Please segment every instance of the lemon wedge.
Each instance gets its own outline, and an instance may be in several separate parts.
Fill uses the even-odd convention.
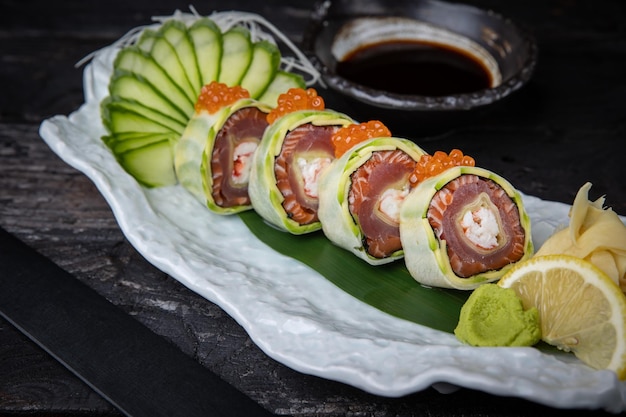
[[[565,351],[571,351],[582,361],[593,368],[614,370],[621,381],[626,379],[626,297],[615,283],[603,272],[588,261],[569,255],[555,255],[537,256],[517,264],[505,274],[498,284],[505,288],[512,288],[522,300],[525,310],[535,306],[538,310],[542,334],[542,340]]]

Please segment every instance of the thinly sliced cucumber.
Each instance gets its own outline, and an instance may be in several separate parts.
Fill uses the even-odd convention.
[[[140,115],[150,120],[167,128],[169,131],[181,134],[187,124],[179,121],[178,121],[165,114],[145,106],[141,102],[115,97],[109,96],[102,102],[102,106],[105,107],[109,114],[113,112],[118,112],[122,113],[126,111]],[[116,132],[119,130],[112,129],[111,132]],[[141,131],[141,129],[137,129],[137,131]]]
[[[267,41],[257,41],[253,46],[252,61],[246,73],[240,83],[243,88],[247,89],[252,98],[259,98],[265,91],[273,79],[279,67],[281,55],[277,46]]]
[[[177,180],[173,165],[173,151],[172,146],[169,140],[164,140],[115,155],[121,166],[140,183],[148,187],[159,187],[177,184]]]
[[[153,133],[146,133],[133,139],[119,140],[112,139],[114,140],[109,141],[109,148],[117,155],[136,149],[148,146],[148,145],[167,140],[172,144],[177,140],[176,136],[171,134]]]
[[[152,135],[155,133],[137,132],[117,132],[107,135],[100,137],[106,145],[111,148],[117,143],[122,142],[127,140],[131,140],[138,139],[144,136]]]
[[[163,92],[155,87],[147,80],[143,76],[124,70],[115,70],[109,85],[109,91],[111,96],[137,101],[162,113],[166,114],[182,123],[186,123],[194,112],[194,108],[186,102],[178,104],[184,104],[186,108],[182,109],[167,97],[166,97]]]
[[[176,20],[167,20],[158,31],[163,35],[174,48],[182,66],[186,73],[195,93],[193,94],[192,101],[195,102],[202,86],[202,81],[198,67],[194,45],[189,35],[187,27],[182,21]]]
[[[103,122],[108,131],[117,133],[122,132],[144,132],[171,133],[173,132],[171,128],[141,114],[131,110],[115,105],[103,105],[101,110],[103,117]]]
[[[273,107],[277,105],[278,97],[292,88],[306,88],[306,83],[304,79],[301,75],[285,71],[279,70],[270,84],[262,95],[259,100],[260,101]]]
[[[190,81],[188,73],[180,60],[178,51],[160,31],[155,37],[150,53],[155,61],[161,66],[174,82],[176,82],[187,95],[191,101],[195,102],[199,90]]]
[[[142,33],[137,41],[135,45],[142,50],[149,53],[154,43],[157,32],[154,30],[147,28]]]
[[[253,44],[251,40],[249,31],[242,27],[237,26],[230,29],[223,34],[222,39],[223,48],[218,81],[226,84],[230,86],[240,85],[240,83],[247,71],[252,60],[252,56]]]
[[[240,85],[249,91],[251,98],[260,98],[266,105],[275,106],[279,95],[293,87],[304,88],[305,84],[301,76],[280,70],[280,52],[277,46],[267,41],[253,42],[249,30],[242,26],[237,26],[223,33],[211,18],[197,19],[189,28],[182,20],[168,20],[155,30],[151,27],[145,30],[134,45],[124,47],[116,58],[109,88],[110,96],[101,103],[102,120],[109,133],[101,139],[112,151],[122,166],[142,184],[151,187],[176,184],[178,180],[174,166],[174,149],[194,112],[194,106],[202,86],[213,81],[219,81],[231,86]]]
[[[168,132],[160,133],[140,131],[124,131],[122,132],[116,132],[109,135],[103,137],[104,140],[106,138],[107,143],[114,143],[128,141],[132,141],[136,139],[139,139],[143,136],[151,136],[157,134],[161,134],[168,137],[172,136],[176,138],[177,134],[173,132]]]
[[[188,32],[194,46],[201,82],[203,86],[213,81],[218,80],[220,72],[220,64],[222,56],[222,33],[218,26],[210,18],[201,18],[191,25]]]
[[[114,144],[127,141],[133,141],[141,138],[146,136],[163,135],[165,139],[165,137],[172,137],[176,138],[177,133],[173,132],[156,132],[134,131],[123,131],[118,132],[114,132],[104,136],[101,138],[108,144]]]
[[[134,73],[142,77],[150,83],[156,89],[164,94],[175,104],[180,108],[185,110],[190,109],[192,114],[195,103],[195,100],[191,100],[154,59],[150,54],[140,49],[136,46],[128,46],[120,51],[117,56],[114,63],[114,68]]]

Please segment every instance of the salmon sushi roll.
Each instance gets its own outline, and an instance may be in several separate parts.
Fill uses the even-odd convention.
[[[400,208],[410,189],[409,178],[414,171],[417,160],[425,153],[418,145],[408,140],[389,136],[390,132],[385,136],[376,137],[377,133],[368,135],[365,129],[354,129],[352,133],[346,134],[352,141],[359,139],[354,136],[365,134],[373,137],[367,137],[355,144],[332,163],[330,167],[322,176],[319,183],[319,216],[325,236],[336,245],[349,251],[372,265],[385,264],[403,257],[399,231],[399,218]],[[381,122],[373,121],[369,123],[375,133]]]
[[[432,176],[419,180],[402,205],[400,216],[400,233],[406,266],[413,278],[426,286],[471,290],[482,284],[496,281],[515,264],[532,256],[533,250],[529,217],[524,208],[521,195],[508,181],[493,172],[478,167],[461,165],[447,168]]]
[[[175,168],[178,179],[181,184],[212,211],[219,214],[232,214],[253,208],[248,193],[248,185],[252,160],[254,154],[268,125],[266,117],[272,108],[265,104],[250,98],[245,90],[238,87],[227,87],[223,84],[214,83],[204,88],[198,100],[195,112],[175,147]]]
[[[293,89],[279,98],[278,116],[273,112],[268,116],[270,124],[253,159],[250,176],[249,193],[254,210],[267,222],[280,229],[293,234],[304,234],[319,230],[321,226],[318,215],[318,182],[319,176],[335,158],[331,137],[338,129],[355,121],[345,114],[323,108],[323,101],[316,105],[312,104],[320,97],[311,89],[307,92],[300,89]],[[302,100],[291,107],[280,100],[292,103],[294,96]]]

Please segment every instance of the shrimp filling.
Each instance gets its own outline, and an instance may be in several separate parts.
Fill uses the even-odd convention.
[[[403,202],[408,195],[410,189],[407,185],[401,189],[393,188],[389,188],[382,193],[379,200],[377,208],[382,219],[389,224],[394,225],[399,225],[400,219],[400,209]]]
[[[313,159],[309,161],[305,158],[299,157],[301,158],[297,158],[297,165],[300,170],[302,176],[304,193],[308,198],[317,199],[318,197],[318,183],[319,177],[323,170],[330,165],[332,161],[331,158],[319,157]]]
[[[233,153],[232,180],[233,184],[240,185],[248,184],[251,170],[251,159],[258,146],[258,142],[246,141],[237,145]]]
[[[499,219],[498,210],[489,199],[487,195],[483,193],[479,197],[468,209],[462,216],[459,222],[459,226],[461,227],[463,236],[467,239],[468,243],[475,245],[478,249],[490,250],[494,249],[500,244],[502,239],[501,232],[502,228]]]
[[[467,239],[477,246],[484,249],[491,249],[497,246],[497,237],[499,233],[498,225],[492,212],[484,208],[482,208],[474,212],[468,211],[463,217],[461,224],[465,235]]]

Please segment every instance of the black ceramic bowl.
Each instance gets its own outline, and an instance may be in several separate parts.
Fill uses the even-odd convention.
[[[359,121],[378,119],[388,125],[394,134],[402,134],[413,137],[426,137],[451,129],[478,117],[527,83],[534,71],[537,57],[537,47],[533,36],[524,28],[499,14],[467,5],[431,0],[396,0],[392,2],[381,0],[327,0],[316,6],[303,37],[303,50],[320,72],[324,83],[337,97],[337,106],[347,105],[347,112]],[[463,86],[458,90],[423,91],[412,85],[415,80],[445,84],[461,78],[438,69],[423,74],[415,50],[425,46],[430,48],[434,47],[468,57],[483,69],[488,83],[477,87]],[[402,44],[412,46],[385,56],[381,55],[379,62],[397,62],[393,69],[405,69],[403,76],[396,72],[386,73],[371,62],[364,78],[345,71],[346,63],[358,68],[357,64],[368,62],[358,60],[376,47]],[[381,80],[391,81],[402,76],[401,86],[380,83]]]

